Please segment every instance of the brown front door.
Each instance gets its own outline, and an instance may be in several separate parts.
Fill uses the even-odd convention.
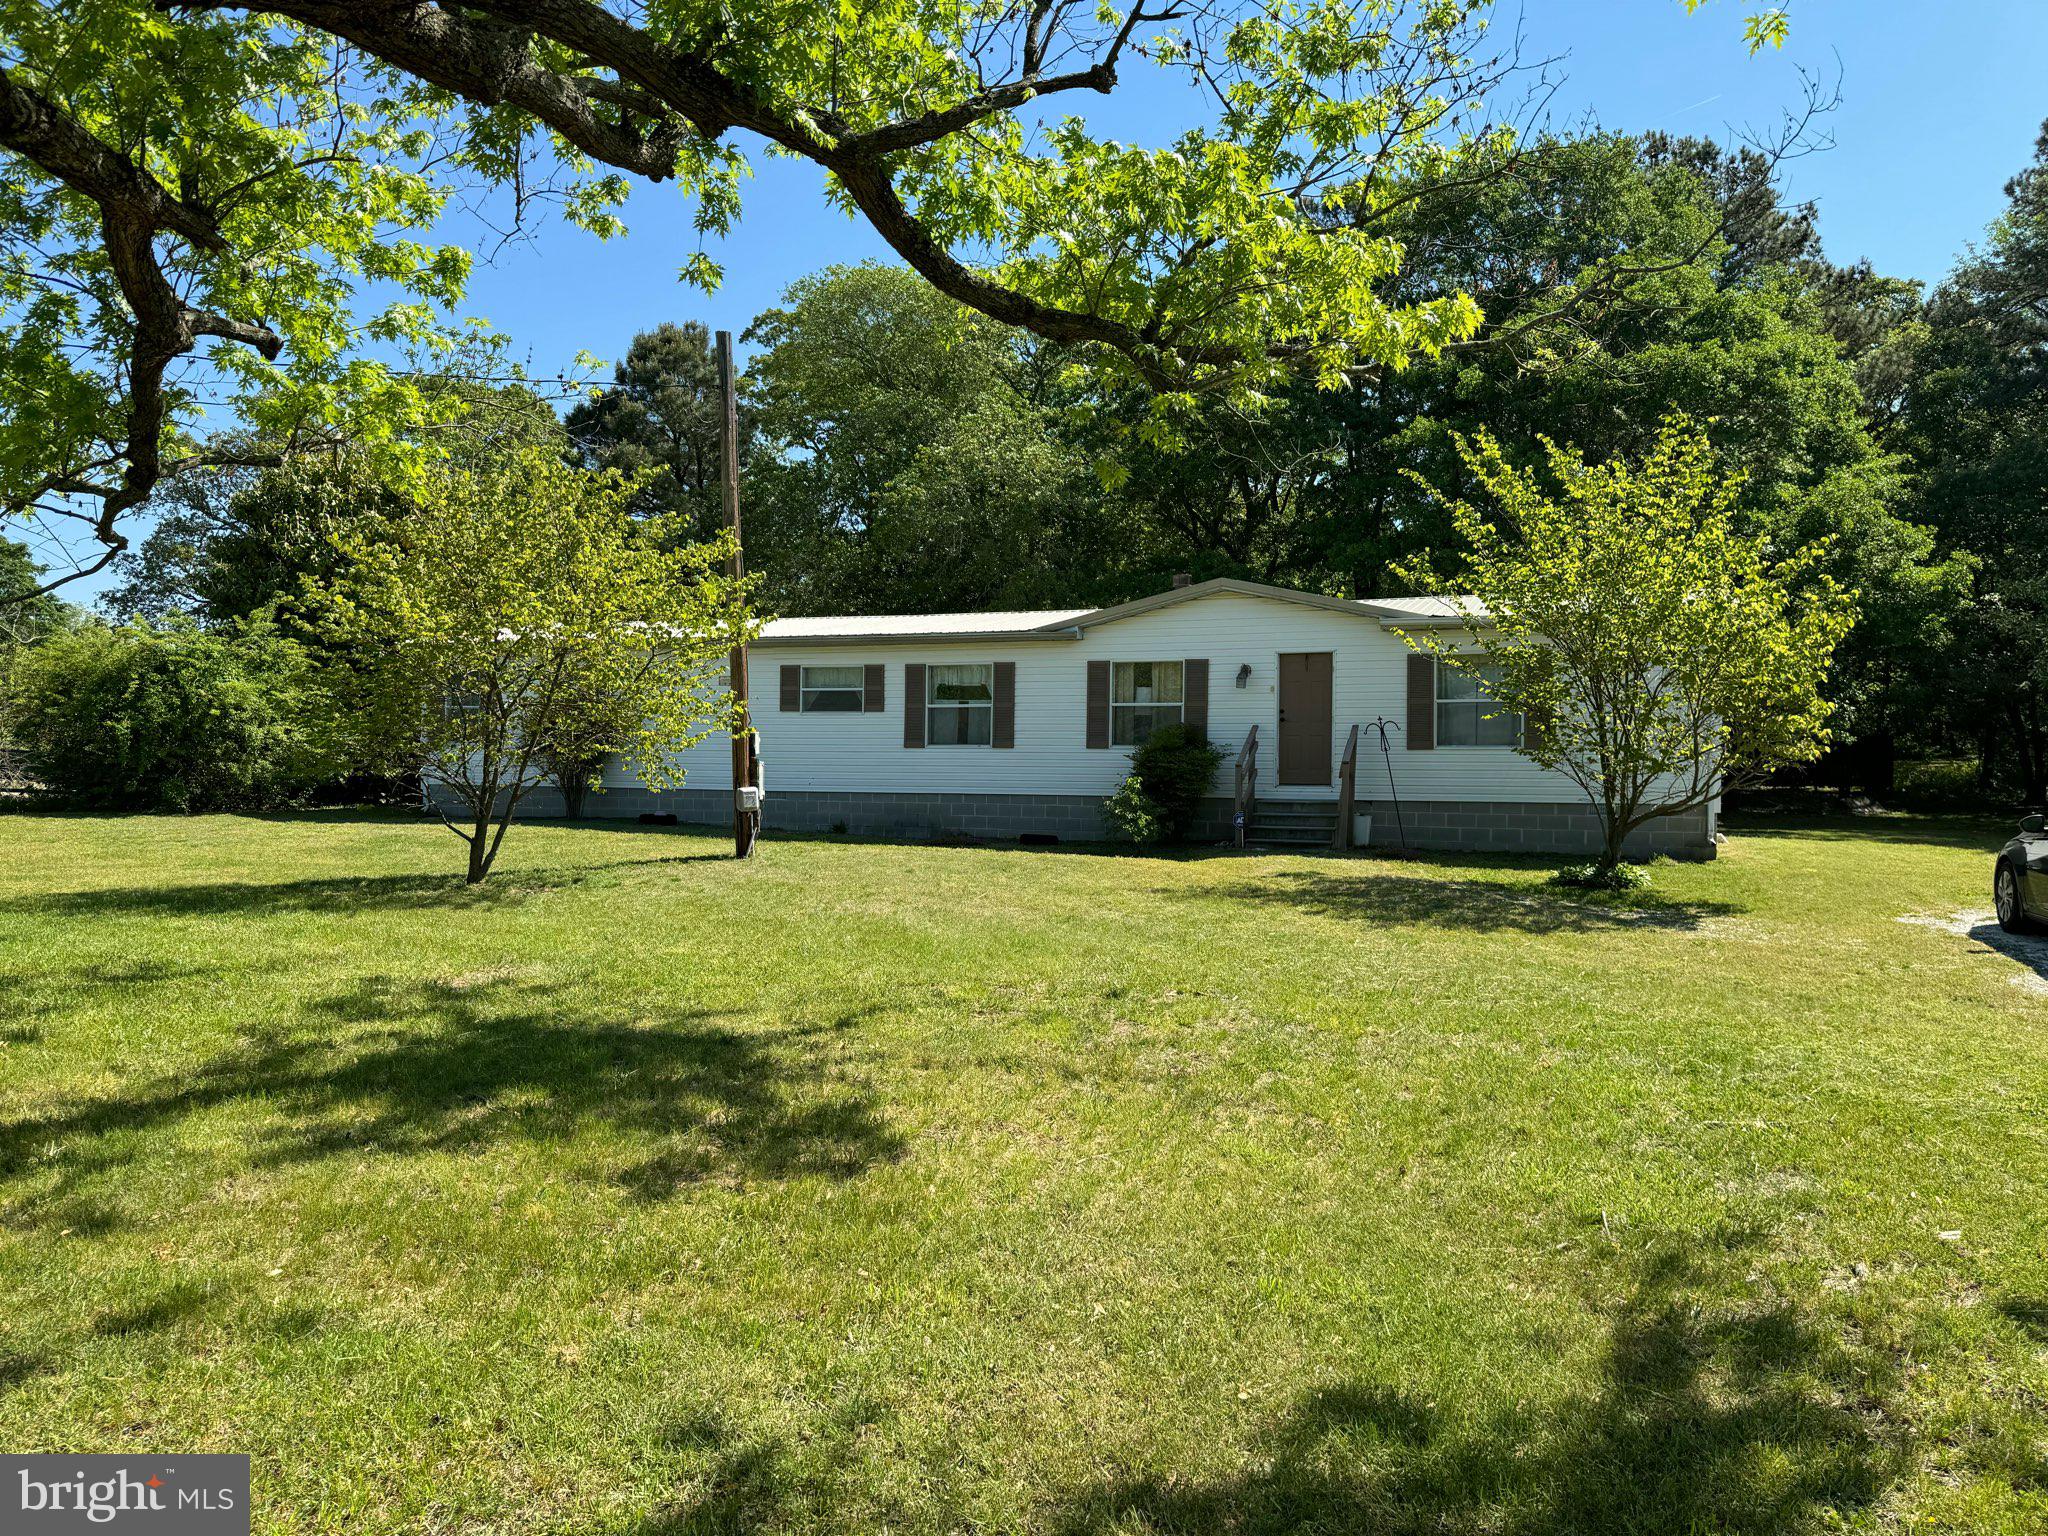
[[[1333,654],[1325,653],[1283,653],[1278,656],[1278,732],[1277,777],[1280,785],[1327,785],[1331,782]]]

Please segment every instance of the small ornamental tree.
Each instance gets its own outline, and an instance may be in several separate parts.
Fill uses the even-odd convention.
[[[344,563],[330,579],[310,589],[314,607],[351,661],[350,686],[372,760],[415,766],[449,826],[468,844],[468,882],[486,878],[520,800],[568,762],[592,764],[615,752],[652,786],[680,783],[676,753],[737,721],[723,671],[727,650],[759,628],[747,602],[752,583],[723,573],[730,542],[675,543],[667,520],[631,517],[636,482],[617,473],[577,471],[541,449],[523,447],[490,468],[434,470],[402,519],[358,522],[334,537]],[[593,719],[610,721],[602,740],[592,735]]]
[[[1536,471],[1511,464],[1487,433],[1458,443],[1465,466],[1493,504],[1491,517],[1468,502],[1439,497],[1468,552],[1463,572],[1447,580],[1425,560],[1400,572],[1423,590],[1470,592],[1478,601],[1464,629],[1403,636],[1451,669],[1487,677],[1483,693],[1527,720],[1522,752],[1577,782],[1599,816],[1604,839],[1595,877],[1612,875],[1628,835],[1657,817],[1699,809],[1729,784],[1821,752],[1832,707],[1821,691],[1834,651],[1853,623],[1853,598],[1816,569],[1828,549],[1819,543],[1777,559],[1767,539],[1739,532],[1731,512],[1741,482],[1718,472],[1704,431],[1673,417],[1643,462],[1591,464],[1545,438],[1548,467],[1561,495],[1547,495]]]

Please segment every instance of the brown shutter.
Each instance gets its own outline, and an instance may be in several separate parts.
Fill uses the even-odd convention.
[[[1404,745],[1411,750],[1433,750],[1436,745],[1436,661],[1433,655],[1412,652],[1407,659],[1407,716]]]
[[[880,712],[884,709],[885,669],[882,664],[865,664],[864,669],[863,712]]]
[[[925,711],[926,669],[925,664],[906,664],[904,668],[904,721],[903,744],[906,749],[925,747]]]
[[[1087,661],[1086,668],[1086,695],[1085,744],[1088,749],[1107,749],[1110,744],[1110,661]]]
[[[1523,719],[1523,742],[1526,750],[1542,750],[1550,735],[1552,722],[1549,713],[1543,710],[1525,712]]]
[[[1183,722],[1188,731],[1196,740],[1208,740],[1209,688],[1210,662],[1206,659],[1185,659],[1183,663]]]
[[[785,664],[780,667],[780,710],[784,713],[795,713],[801,710],[801,670],[799,666]]]
[[[991,747],[1000,749],[1013,748],[1015,744],[1015,690],[1016,666],[1014,662],[998,661],[993,666],[993,702],[991,728]]]

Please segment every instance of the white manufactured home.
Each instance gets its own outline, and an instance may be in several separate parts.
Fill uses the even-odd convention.
[[[907,836],[1104,838],[1103,801],[1126,777],[1130,750],[1160,723],[1180,720],[1226,753],[1200,835],[1220,841],[1235,833],[1234,764],[1256,766],[1248,840],[1328,845],[1335,826],[1345,750],[1354,740],[1354,813],[1369,820],[1371,844],[1577,853],[1597,847],[1596,823],[1579,787],[1520,753],[1521,719],[1493,712],[1468,679],[1411,650],[1396,631],[1464,627],[1448,598],[1357,601],[1220,578],[1103,609],[786,619],[771,623],[752,649],[753,716],[765,768],[764,829]],[[673,814],[682,822],[729,823],[732,803],[729,742],[718,736],[683,754],[684,787],[654,791],[614,766],[585,814],[626,817]],[[1631,851],[1705,857],[1714,851],[1714,808],[1642,829]],[[528,814],[547,810],[552,794],[528,801]]]

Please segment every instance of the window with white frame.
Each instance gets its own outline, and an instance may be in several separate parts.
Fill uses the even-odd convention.
[[[1483,663],[1454,668],[1439,661],[1437,667],[1437,745],[1442,746],[1518,747],[1524,734],[1522,714],[1503,708],[1493,696],[1501,673],[1498,667]]]
[[[860,666],[807,666],[801,668],[800,691],[800,711],[804,713],[831,712],[861,712],[864,706],[864,668]]]
[[[989,746],[992,740],[993,708],[993,664],[935,664],[927,667],[927,744],[934,746],[962,745]]]
[[[1135,746],[1143,744],[1158,728],[1183,722],[1183,663],[1177,661],[1113,662],[1110,716],[1112,746]]]

